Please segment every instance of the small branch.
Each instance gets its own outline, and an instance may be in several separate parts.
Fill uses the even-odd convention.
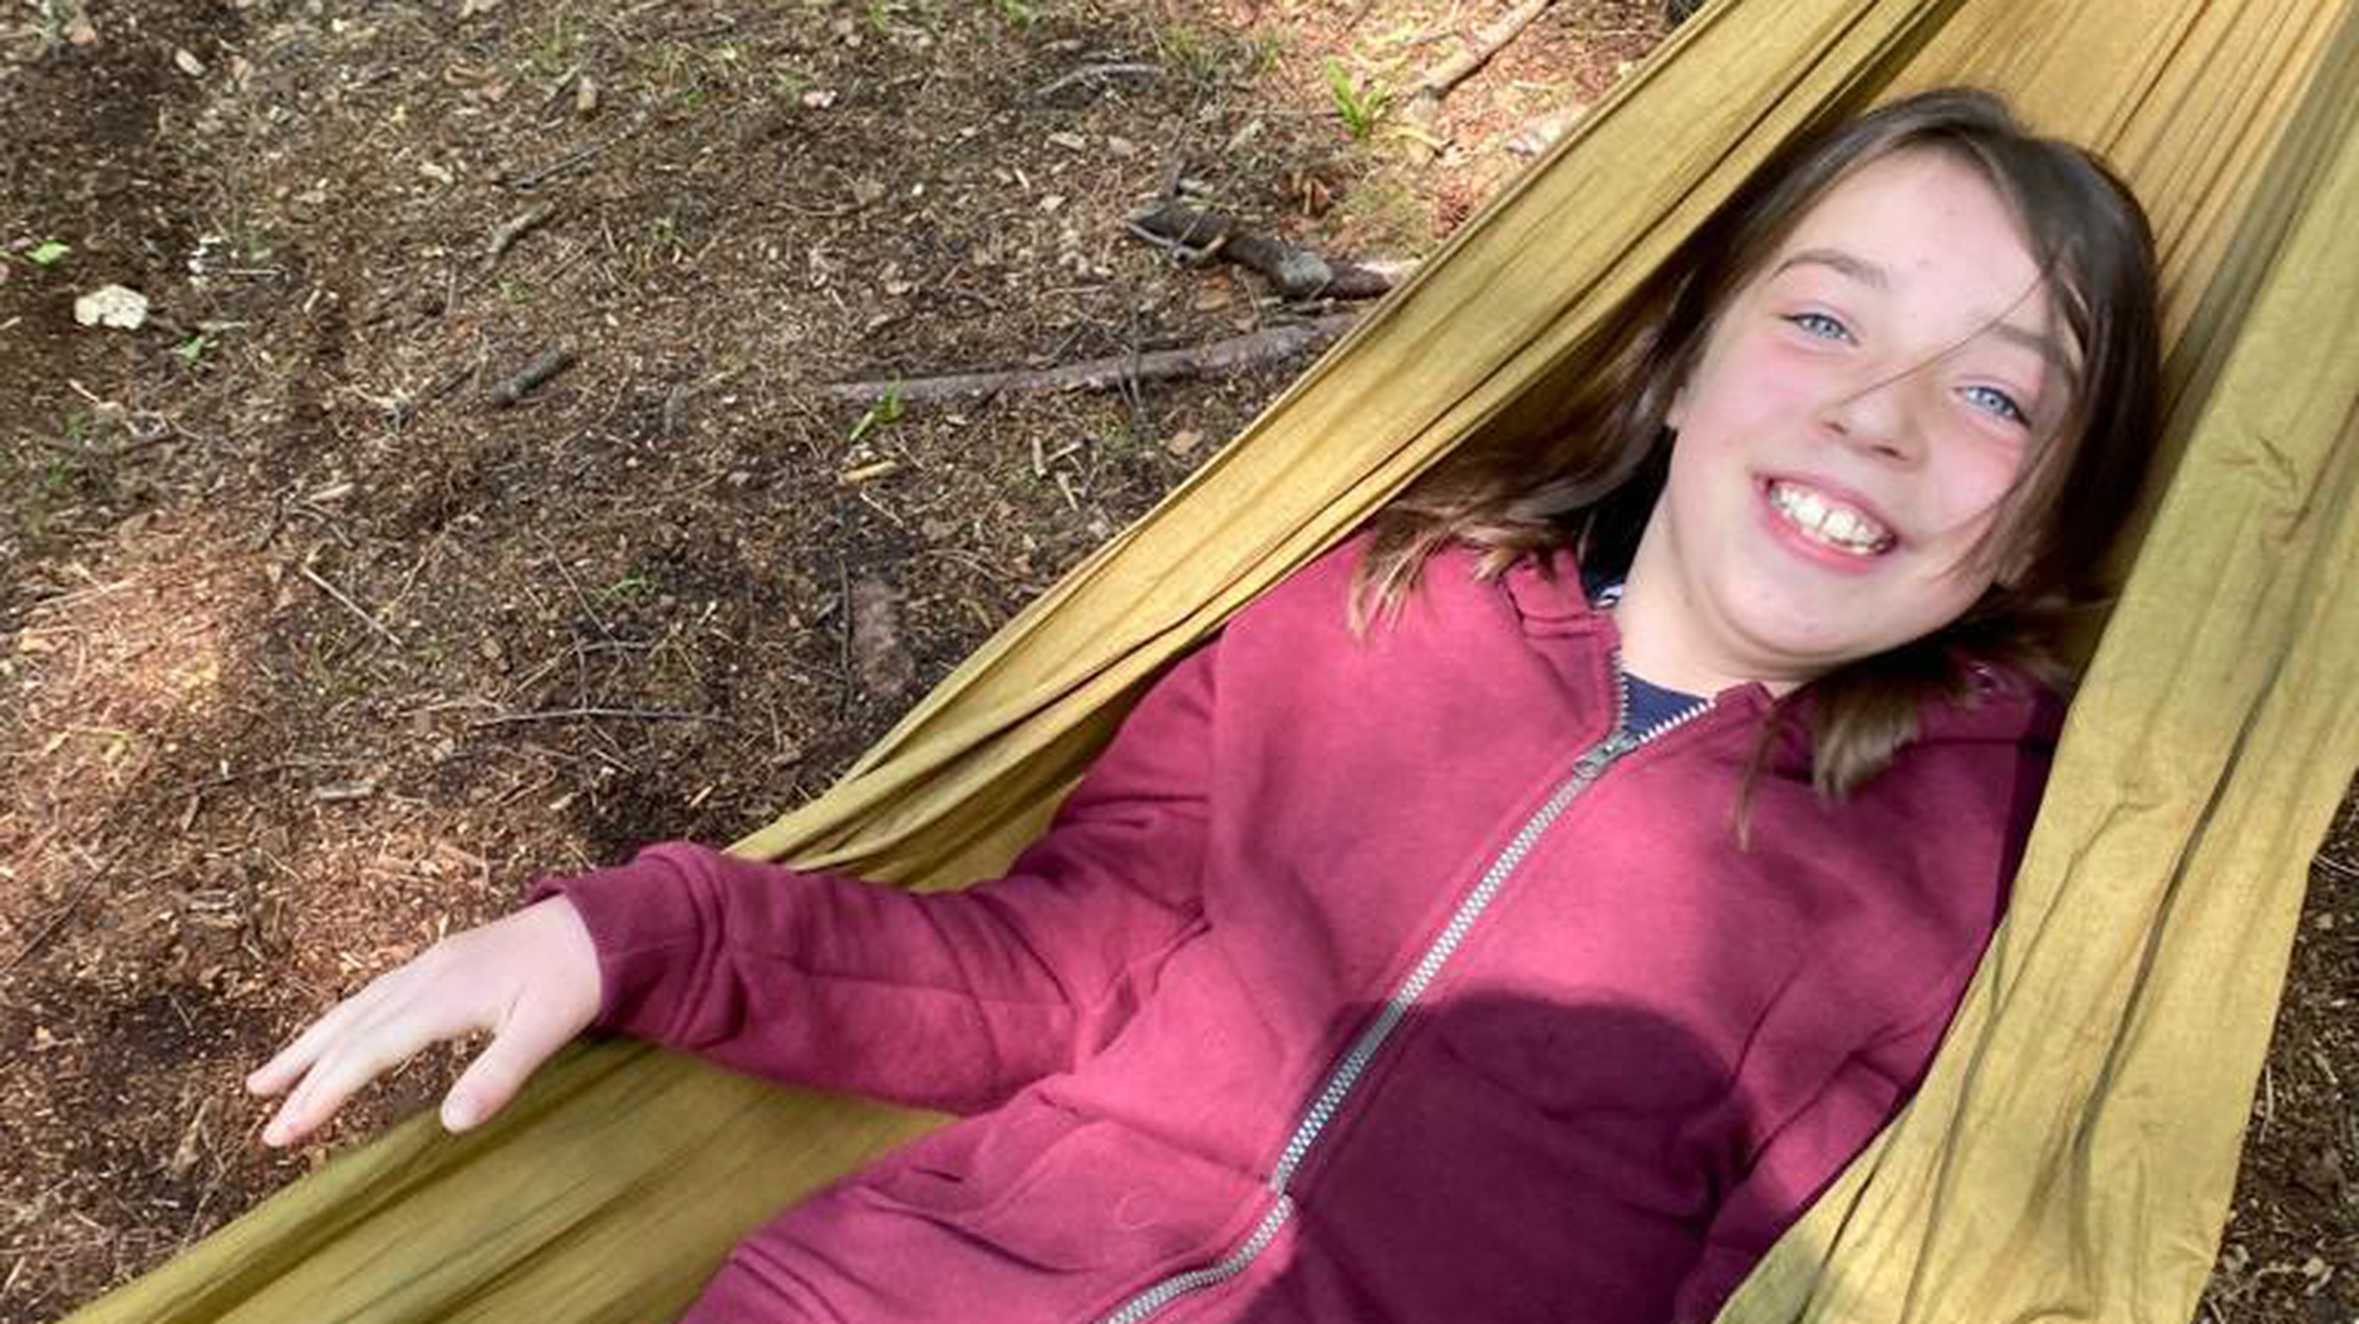
[[[1011,391],[1034,392],[1113,389],[1134,382],[1200,377],[1276,363],[1331,342],[1358,320],[1358,314],[1333,314],[1303,323],[1274,327],[1201,346],[1139,354],[1123,354],[1050,369],[968,373],[909,380],[877,380],[838,384],[824,388],[831,399],[856,403],[872,401],[894,391],[904,401],[936,401]]]
[[[487,269],[494,265],[519,238],[546,222],[555,212],[554,204],[544,202],[533,207],[495,228],[489,236],[483,265]]]
[[[401,640],[388,628],[379,622],[352,599],[305,565],[298,564],[296,568],[300,574],[346,609],[368,627],[398,649],[402,647]]]
[[[543,710],[478,719],[469,724],[475,729],[537,722],[585,719],[618,719],[622,720],[720,722],[726,720],[716,715],[684,711],[649,709],[602,707],[577,707],[571,708]]]
[[[1477,36],[1473,44],[1456,56],[1430,69],[1420,77],[1414,91],[1399,112],[1410,142],[1412,155],[1424,163],[1438,158],[1443,141],[1434,131],[1441,101],[1514,39],[1553,4],[1555,0],[1527,0]]]
[[[1135,63],[1085,65],[1037,89],[1033,95],[1038,99],[1044,99],[1076,82],[1122,76],[1155,77],[1162,72],[1158,65]]]
[[[562,372],[576,360],[570,349],[560,346],[545,350],[514,375],[495,384],[489,393],[490,402],[497,407],[509,407],[519,402],[522,397]]]
[[[495,181],[511,188],[524,189],[533,187],[560,173],[567,171],[641,132],[646,127],[647,118],[642,114],[629,126],[608,138],[572,153],[538,170],[514,177],[498,177]]]
[[[1430,69],[1420,78],[1414,96],[1429,96],[1438,101],[1478,70],[1553,5],[1554,0],[1527,0],[1524,4],[1504,16],[1490,28],[1478,34],[1474,44],[1458,55]]]
[[[1219,256],[1258,272],[1270,280],[1281,297],[1293,303],[1322,297],[1343,300],[1379,298],[1391,290],[1391,282],[1379,273],[1349,263],[1332,263],[1313,252],[1246,232],[1236,221],[1175,203],[1167,203],[1131,219],[1132,231],[1148,239]]]
[[[0,966],[0,976],[11,972],[45,945],[75,912],[97,881],[117,864],[122,856],[118,853],[91,867],[91,871],[78,883],[57,912],[5,966]],[[89,855],[77,851],[85,863],[89,862]]]

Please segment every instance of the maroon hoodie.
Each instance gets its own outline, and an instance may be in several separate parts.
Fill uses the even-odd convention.
[[[1754,789],[1750,849],[1735,843],[1731,814],[1770,703],[1758,684],[1723,691],[1702,715],[1653,733],[1620,733],[1615,626],[1585,603],[1570,564],[1523,563],[1486,585],[1463,548],[1436,557],[1398,623],[1354,640],[1344,620],[1357,539],[1289,577],[1163,677],[1011,873],[963,892],[918,895],[669,843],[619,868],[540,885],[578,904],[601,954],[602,1025],[764,1075],[970,1114],[789,1210],[740,1245],[688,1317],[700,1321],[1535,1321],[1634,1324],[1705,1320],[1778,1234],[1896,1109],[1922,1075],[1992,928],[2048,766],[2059,707],[2050,695],[1992,671],[1971,701],[1932,709],[1893,767],[1837,806],[1812,793],[1806,741],[1781,735]]]

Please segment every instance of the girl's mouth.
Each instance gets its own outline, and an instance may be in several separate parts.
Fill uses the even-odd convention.
[[[1813,545],[1863,560],[1889,551],[1898,541],[1892,531],[1862,510],[1819,489],[1791,479],[1771,479],[1766,486],[1767,503],[1779,521]]]

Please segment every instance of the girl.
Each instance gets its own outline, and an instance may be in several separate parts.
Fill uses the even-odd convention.
[[[748,1071],[970,1114],[784,1214],[741,1244],[689,1315],[694,1320],[1702,1320],[1920,1079],[1995,921],[2047,767],[2057,713],[2042,647],[2134,500],[2150,443],[2158,342],[2151,240],[2137,204],[2090,156],[2023,132],[1992,97],[1956,90],[1905,99],[1791,149],[1761,169],[1610,319],[1547,444],[1462,453],[1172,668],[1008,876],[959,893],[920,896],[668,843],[622,867],[539,885],[525,910],[441,944],[338,1006],[249,1079],[257,1093],[292,1091],[265,1133],[277,1145],[308,1135],[361,1084],[436,1038],[493,1032],[441,1110],[453,1130],[495,1112],[549,1053],[587,1026],[633,1033]]]

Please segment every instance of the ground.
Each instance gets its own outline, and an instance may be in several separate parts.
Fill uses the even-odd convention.
[[[581,5],[571,0],[26,0],[0,24],[0,692],[0,1324],[53,1318],[161,1260],[447,1084],[456,1057],[430,1053],[346,1115],[325,1148],[267,1152],[238,1079],[301,1022],[442,934],[502,912],[529,878],[617,860],[654,838],[731,839],[811,796],[1018,606],[1175,484],[1280,390],[1300,360],[1203,382],[902,408],[825,400],[827,382],[1057,363],[1209,341],[1295,316],[1234,268],[1186,266],[1124,232],[1124,216],[1170,186],[1329,254],[1408,261],[1427,254],[1526,160],[1506,144],[1539,117],[1590,103],[1662,35],[1656,6],[1636,0],[1560,4],[1443,104],[1432,161],[1370,95],[1442,60],[1497,11],[1373,0],[1025,0]],[[2210,1313],[2221,1320],[2348,1319],[2359,1258],[2352,977],[2359,968],[2359,828],[2348,809],[2319,862]],[[151,300],[138,330],[79,327],[74,296],[112,282]],[[571,366],[503,408],[494,388],[554,348]]]

